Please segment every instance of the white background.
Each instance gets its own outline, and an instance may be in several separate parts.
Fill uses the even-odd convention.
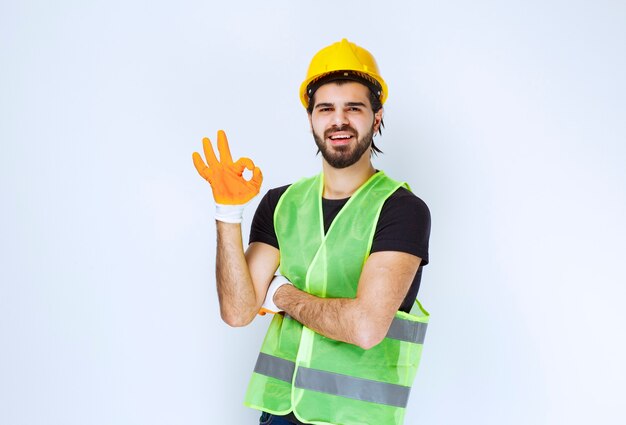
[[[624,337],[626,177],[626,4],[622,1],[322,1],[310,2],[0,1],[0,424],[254,424],[259,414],[241,404],[268,318],[261,318],[247,328],[231,329],[219,320],[214,279],[215,234],[211,191],[192,166],[191,151],[201,149],[201,138],[226,129],[234,156],[251,156],[264,171],[263,191],[318,172],[320,164],[297,92],[312,55],[322,47],[346,37],[373,52],[390,89],[377,166],[396,179],[406,180],[432,210],[431,264],[425,267],[420,297],[432,315],[421,366],[411,397],[406,424],[621,424],[626,418],[623,408],[626,348]],[[247,208],[244,229],[246,235],[259,197]]]

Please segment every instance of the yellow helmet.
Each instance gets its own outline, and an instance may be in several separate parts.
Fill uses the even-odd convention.
[[[312,59],[307,72],[306,78],[300,87],[300,99],[305,108],[308,108],[309,100],[318,87],[327,82],[338,79],[349,79],[361,82],[368,86],[373,92],[378,94],[383,105],[388,95],[388,88],[379,71],[376,61],[370,52],[344,38],[339,42],[334,43],[320,50]]]

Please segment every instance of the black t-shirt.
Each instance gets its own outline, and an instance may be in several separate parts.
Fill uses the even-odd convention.
[[[429,263],[428,248],[430,229],[430,213],[426,204],[420,198],[401,186],[384,202],[378,221],[370,253],[385,251],[398,251],[407,253],[420,257],[422,260],[411,286],[400,308],[401,311],[409,312],[413,305],[419,289],[423,266]],[[251,226],[249,242],[263,242],[280,249],[276,235],[273,222],[274,211],[280,198],[289,185],[269,190],[262,199],[255,213]],[[322,199],[325,232],[328,230],[332,221],[347,202],[349,198],[338,200]]]

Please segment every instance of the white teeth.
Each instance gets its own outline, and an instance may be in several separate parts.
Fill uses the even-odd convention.
[[[333,136],[329,137],[333,140],[340,139],[348,139],[352,137],[353,136],[345,135],[341,135],[339,136]]]

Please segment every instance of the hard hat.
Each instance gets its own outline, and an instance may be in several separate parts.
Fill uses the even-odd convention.
[[[300,98],[303,105],[307,108],[311,97],[319,86],[328,82],[339,79],[355,80],[365,84],[375,93],[379,95],[382,105],[388,96],[388,88],[379,71],[376,61],[370,52],[344,38],[339,42],[334,43],[320,50],[312,59],[307,72],[306,78],[300,87]]]

